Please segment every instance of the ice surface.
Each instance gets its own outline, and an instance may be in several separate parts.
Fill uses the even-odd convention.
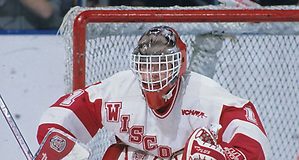
[[[36,130],[42,113],[60,96],[64,93],[64,85],[63,78],[65,66],[64,65],[64,46],[63,41],[61,38],[54,35],[16,35],[12,36],[0,35],[0,93],[4,99],[17,124],[33,154],[38,150],[38,144],[36,138]],[[0,115],[0,151],[1,159],[6,160],[21,160],[26,159],[21,150],[2,114]]]

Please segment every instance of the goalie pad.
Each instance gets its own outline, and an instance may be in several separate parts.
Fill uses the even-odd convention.
[[[221,146],[217,144],[216,140],[212,133],[206,128],[199,128],[194,131],[189,138],[186,143],[183,153],[183,160],[226,160],[226,157],[223,150]]]
[[[47,134],[40,145],[40,147],[37,152],[35,156],[34,160],[82,160],[88,160],[88,159],[91,155],[89,149],[82,143],[81,143],[77,140],[71,136],[60,130],[59,129],[51,128],[48,132]]]

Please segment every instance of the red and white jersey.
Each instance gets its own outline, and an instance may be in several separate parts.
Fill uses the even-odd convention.
[[[54,127],[62,130],[72,135],[81,141],[87,143],[103,125],[107,129],[115,133],[120,140],[124,143],[135,148],[145,151],[162,158],[168,158],[174,153],[183,149],[186,141],[192,132],[197,128],[204,127],[208,127],[212,124],[219,124],[223,127],[219,132],[218,142],[223,146],[227,153],[233,157],[238,157],[238,153],[244,154],[247,159],[266,159],[270,148],[266,134],[253,104],[247,100],[234,96],[211,79],[193,72],[187,73],[182,79],[179,86],[175,101],[169,110],[162,115],[157,113],[148,107],[140,88],[139,83],[131,71],[123,71],[101,82],[90,86],[83,90],[77,90],[72,93],[62,97],[46,111],[41,120],[38,132],[39,143],[49,128]]]

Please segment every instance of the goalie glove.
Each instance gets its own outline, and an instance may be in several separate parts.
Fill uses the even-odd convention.
[[[217,144],[216,140],[211,131],[206,128],[199,128],[194,131],[189,138],[186,143],[183,153],[183,160],[225,160],[227,159],[223,150],[221,146]]]
[[[91,156],[90,152],[86,146],[71,136],[64,132],[58,129],[52,128],[51,128],[46,135],[41,144],[35,156],[34,160],[87,160]]]

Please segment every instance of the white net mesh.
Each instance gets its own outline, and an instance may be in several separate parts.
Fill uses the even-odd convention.
[[[142,33],[153,26],[165,24],[175,28],[181,36],[182,40],[186,42],[189,62],[188,67],[189,69],[211,77],[234,94],[244,98],[250,99],[256,106],[264,125],[270,141],[273,152],[269,159],[293,159],[299,148],[299,64],[299,27],[298,22],[275,22],[240,23],[236,22],[226,23],[143,23],[134,22],[136,23],[89,23],[87,26],[86,37],[80,37],[85,39],[86,44],[85,59],[86,65],[85,69],[86,85],[102,80],[119,71],[129,69],[129,55],[133,50]],[[60,29],[60,33],[64,36],[66,43],[67,58],[66,63],[67,71],[65,79],[67,86],[67,92],[71,91],[73,81],[72,77],[73,33],[72,29],[74,17],[84,10],[106,10],[110,9],[115,10],[132,10],[137,9],[129,7],[111,8],[81,8],[77,7],[68,13],[63,24]],[[100,159],[106,148],[111,142],[110,137],[112,135],[104,130],[89,144],[93,149],[94,153],[94,159]],[[182,8],[185,9],[223,9],[216,6],[207,6],[209,7],[189,8]],[[271,9],[299,9],[295,7],[271,7]],[[182,9],[181,7],[175,7],[173,8],[157,8],[160,9]]]

